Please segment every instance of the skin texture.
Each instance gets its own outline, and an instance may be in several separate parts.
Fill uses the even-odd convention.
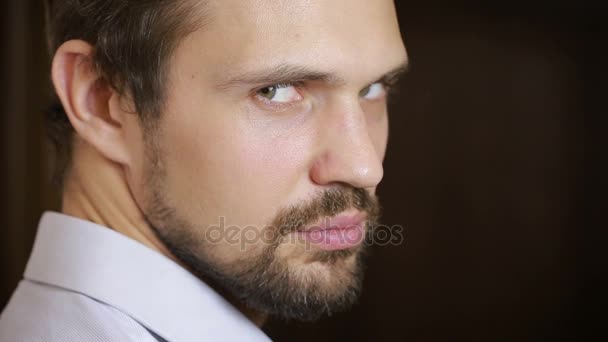
[[[129,99],[114,92],[92,67],[90,44],[75,40],[64,43],[55,54],[52,71],[54,85],[75,130],[73,162],[66,179],[62,211],[110,227],[166,255],[215,285],[256,322],[260,322],[266,312],[277,313],[265,302],[239,296],[244,289],[222,282],[257,266],[264,254],[273,260],[278,274],[289,274],[285,284],[289,290],[303,288],[325,294],[316,299],[324,303],[340,297],[357,278],[359,250],[338,256],[330,263],[316,247],[306,249],[302,240],[283,241],[270,250],[270,240],[259,239],[252,243],[209,242],[206,232],[223,219],[226,226],[251,227],[259,233],[291,207],[304,208],[332,189],[350,195],[354,189],[364,190],[371,200],[383,173],[382,165],[388,137],[388,118],[383,86],[377,96],[362,96],[370,86],[387,73],[406,64],[407,56],[400,35],[392,0],[338,0],[298,1],[294,0],[214,0],[206,4],[207,22],[201,29],[191,34],[180,43],[169,63],[166,100],[160,120],[152,128],[144,129]],[[315,72],[318,77],[279,91],[295,101],[288,104],[271,103],[260,96],[259,89],[273,85],[270,78],[253,84],[251,78],[264,78],[278,69],[285,76],[293,66]],[[344,213],[353,214],[362,211],[351,203]],[[177,252],[188,252],[188,261]]]

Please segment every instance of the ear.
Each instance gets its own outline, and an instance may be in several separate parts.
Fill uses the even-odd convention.
[[[110,103],[115,103],[116,99],[120,97],[101,76],[96,69],[93,60],[93,46],[81,40],[71,40],[62,44],[56,52],[52,64],[52,79],[56,92],[71,123],[78,135],[107,158],[119,164],[128,164],[129,156],[123,123],[125,112]]]

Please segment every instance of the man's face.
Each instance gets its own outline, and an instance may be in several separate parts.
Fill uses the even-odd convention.
[[[127,172],[130,186],[148,221],[172,252],[196,273],[237,299],[258,310],[294,318],[309,319],[347,307],[355,298],[360,286],[360,258],[364,244],[362,238],[379,213],[374,192],[383,175],[382,163],[387,142],[388,124],[385,87],[379,80],[405,63],[406,55],[399,31],[392,0],[217,0],[205,2],[207,19],[203,27],[181,42],[169,63],[166,104],[155,132],[147,132],[146,157]]]

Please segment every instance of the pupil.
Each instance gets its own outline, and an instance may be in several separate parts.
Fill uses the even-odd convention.
[[[274,95],[274,94],[276,91],[275,87],[266,87],[261,90],[262,95],[268,98],[272,98]]]

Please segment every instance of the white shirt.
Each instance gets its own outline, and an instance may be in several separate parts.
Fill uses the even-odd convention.
[[[103,226],[58,213],[47,212],[42,216],[33,250],[22,280],[0,317],[0,342],[115,341],[175,342],[202,341],[269,341],[268,337],[239,311],[203,282],[168,258],[131,239]]]

